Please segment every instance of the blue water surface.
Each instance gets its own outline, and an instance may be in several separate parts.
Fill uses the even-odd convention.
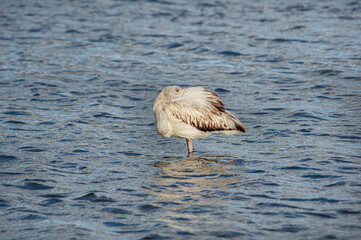
[[[0,239],[359,239],[361,235],[361,132],[360,128],[361,110],[361,3],[357,1],[258,1],[232,0],[220,1],[154,0],[124,1],[114,0],[18,1],[0,1]],[[185,140],[175,138],[165,139],[156,135],[152,105],[159,92],[167,85],[178,85],[182,87],[203,86],[218,93],[225,101],[225,105],[245,124],[248,133],[234,136],[214,135],[194,141],[195,155],[188,158]]]

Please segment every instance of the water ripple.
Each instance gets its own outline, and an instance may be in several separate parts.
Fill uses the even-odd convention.
[[[2,1],[0,17],[0,147],[1,235],[3,239],[72,239],[76,238],[93,239],[290,239],[355,239],[361,235],[360,214],[360,88],[361,59],[359,54],[361,4],[355,0],[337,1],[185,1],[154,0],[134,1],[43,1]],[[154,129],[153,102],[161,90],[167,85],[178,85],[182,87],[201,86],[214,91],[224,99],[225,105],[247,126],[247,134],[230,136],[216,135],[194,140],[195,157],[187,157],[186,144],[182,139],[158,137]]]

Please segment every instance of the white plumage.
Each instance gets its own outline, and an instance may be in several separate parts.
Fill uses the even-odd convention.
[[[177,86],[171,86],[164,88],[155,101],[153,109],[156,119],[156,130],[159,135],[168,138],[172,136],[187,139],[188,150],[190,154],[193,152],[192,139],[208,136],[212,133],[219,132],[229,135],[244,132],[246,132],[244,125],[230,112],[225,109],[223,103],[223,99],[218,96],[215,92],[207,90],[202,87],[193,87],[182,89]]]

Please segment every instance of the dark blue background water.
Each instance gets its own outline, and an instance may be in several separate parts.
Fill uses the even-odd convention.
[[[357,1],[114,1],[109,0],[77,1],[2,1],[0,13],[0,225],[0,239],[247,239],[358,239],[361,235],[361,144],[360,115],[361,65],[361,3]],[[160,90],[167,85],[202,86],[217,91],[231,111],[243,122],[248,130],[245,135],[231,136],[215,135],[194,141],[195,158],[187,158],[185,139],[163,139],[155,134],[152,104]]]

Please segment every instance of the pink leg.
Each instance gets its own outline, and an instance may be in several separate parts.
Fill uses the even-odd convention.
[[[191,141],[191,139],[187,139],[187,143],[188,151],[190,154],[193,153],[192,139]]]

